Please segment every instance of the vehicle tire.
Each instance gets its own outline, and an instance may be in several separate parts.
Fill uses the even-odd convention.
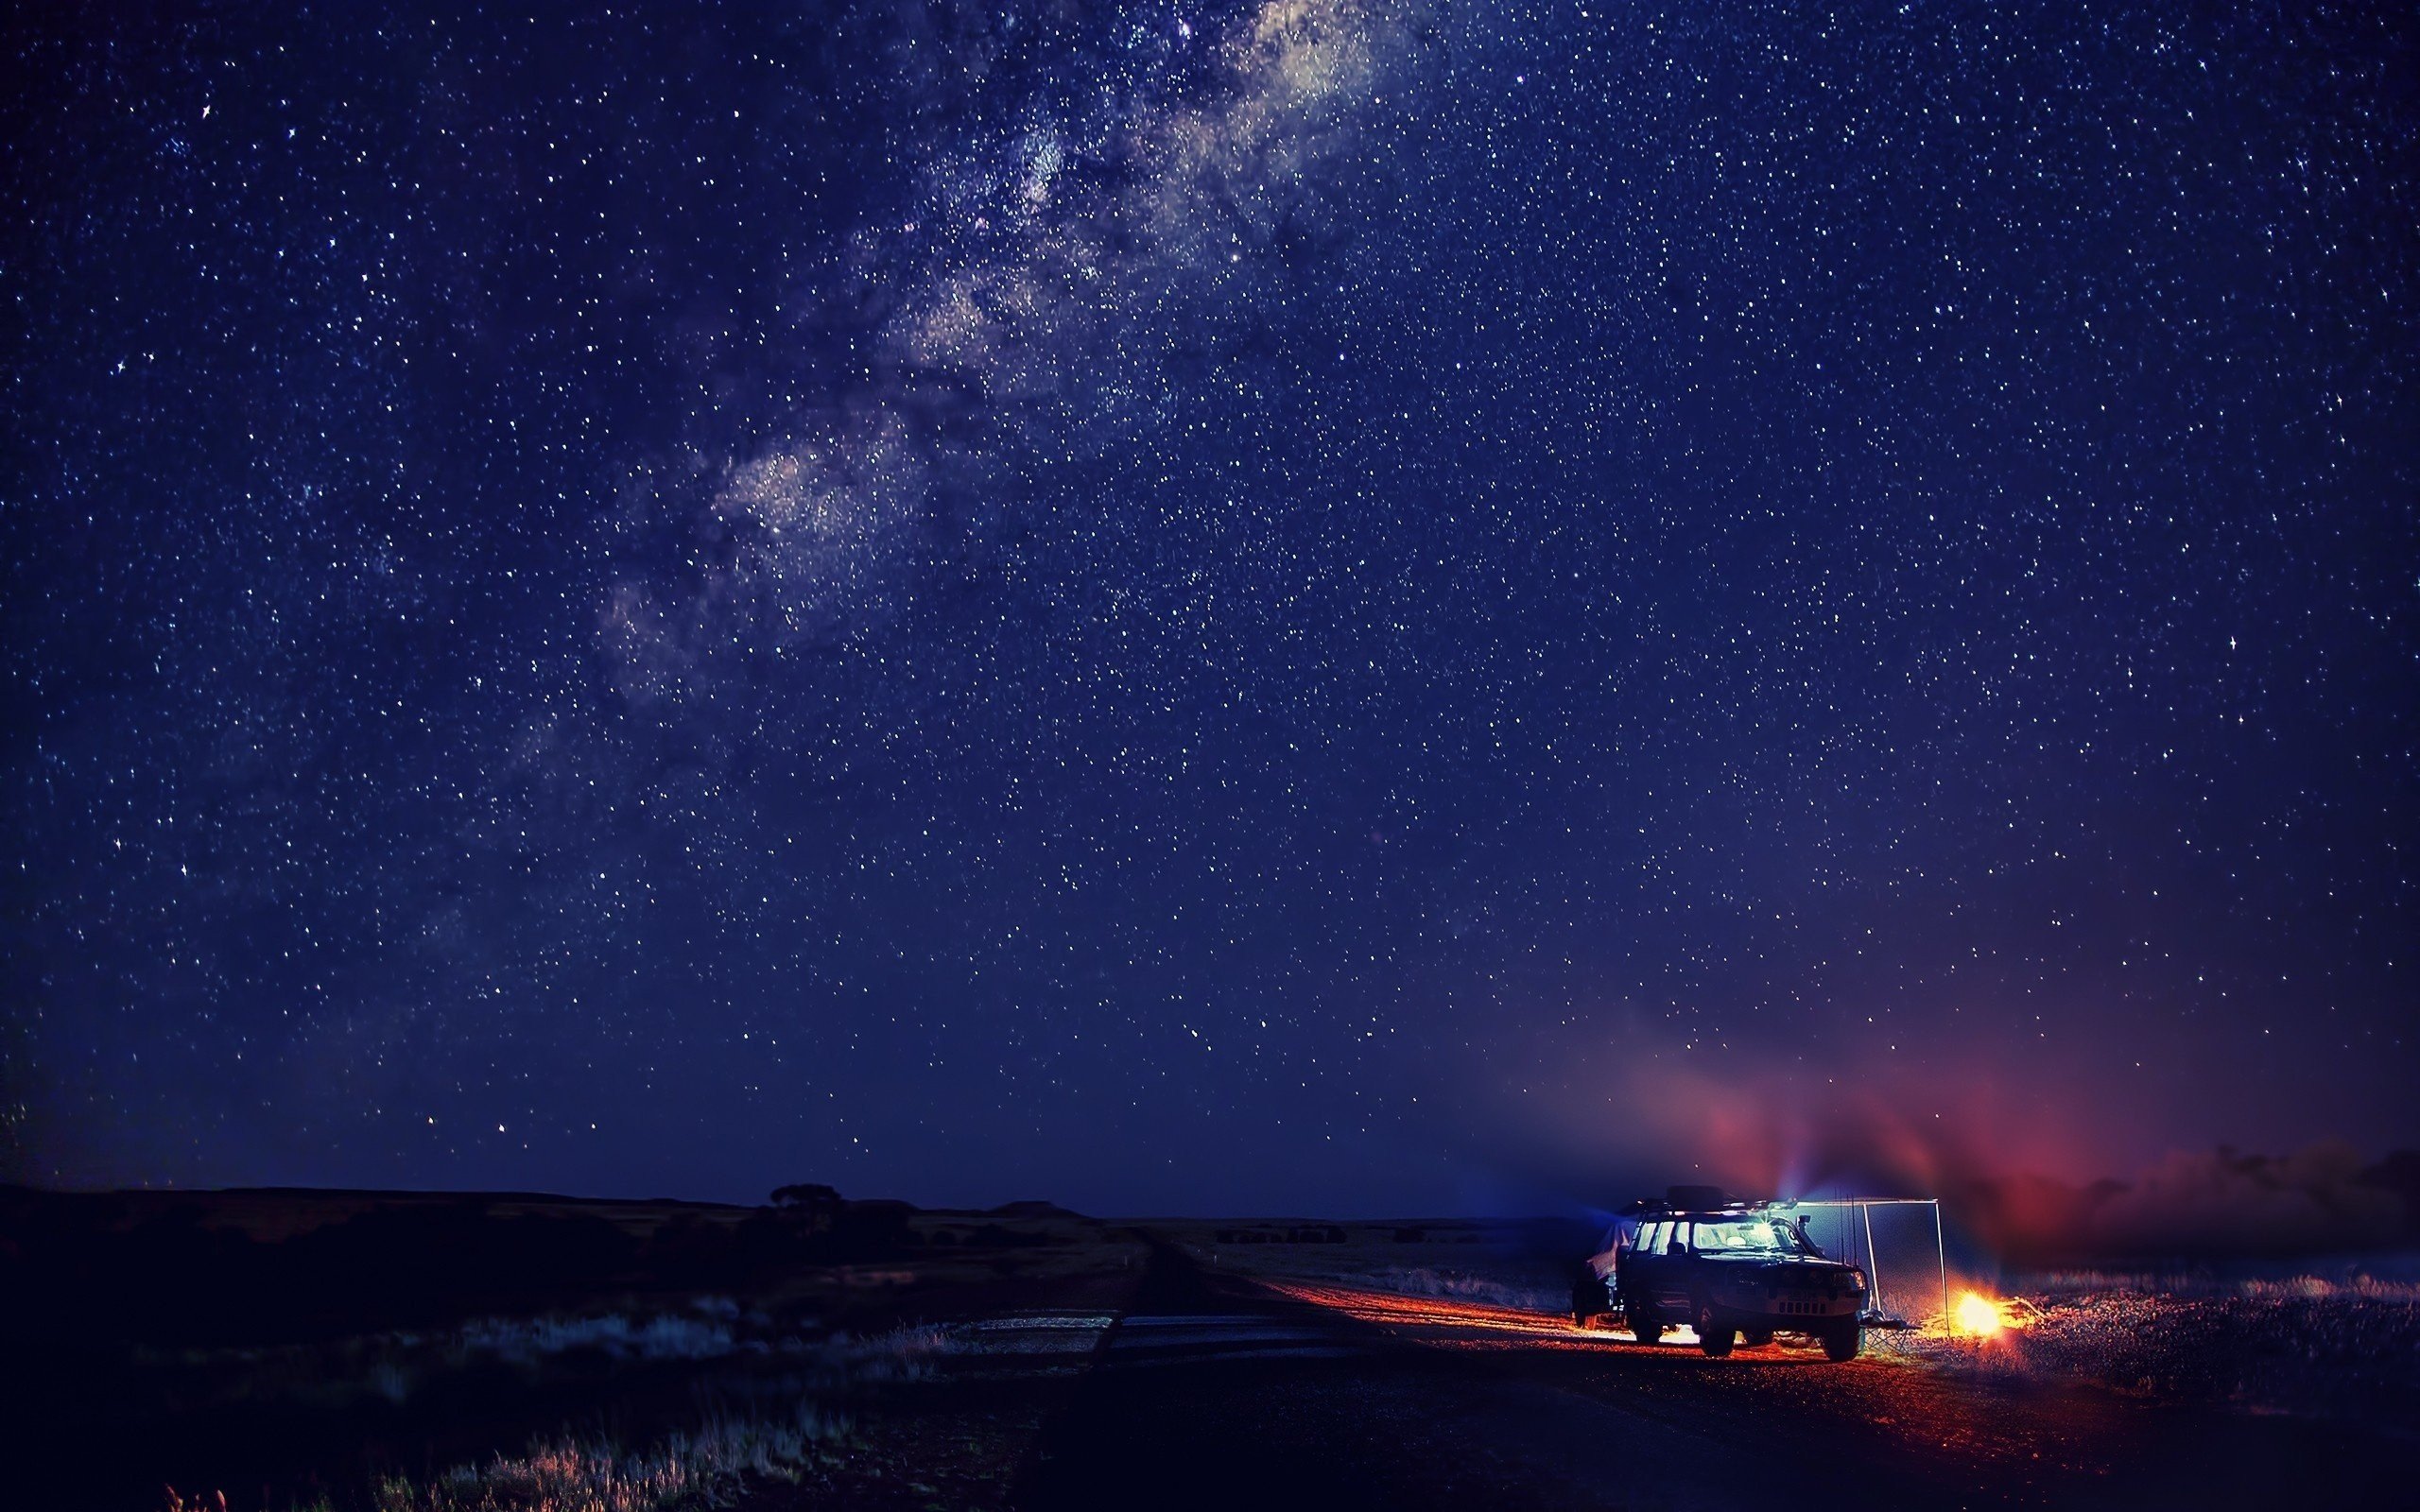
[[[1826,1358],[1835,1363],[1844,1363],[1857,1357],[1861,1348],[1862,1328],[1860,1323],[1851,1319],[1848,1323],[1829,1328],[1822,1334],[1822,1343]]]
[[[1774,1333],[1772,1330],[1758,1329],[1754,1330],[1742,1330],[1740,1336],[1740,1343],[1747,1348],[1761,1348],[1769,1346],[1773,1343]]]
[[[1732,1353],[1737,1331],[1729,1326],[1717,1326],[1713,1307],[1703,1303],[1699,1308],[1696,1328],[1702,1350],[1707,1357],[1720,1359]]]
[[[1652,1309],[1640,1301],[1631,1300],[1624,1303],[1624,1318],[1638,1343],[1648,1345],[1657,1343],[1664,1327]]]

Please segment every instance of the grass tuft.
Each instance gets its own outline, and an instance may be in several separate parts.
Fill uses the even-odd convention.
[[[562,1438],[535,1442],[522,1455],[498,1455],[484,1464],[455,1467],[424,1484],[398,1477],[381,1482],[372,1502],[377,1512],[675,1512],[729,1505],[751,1480],[792,1482],[819,1452],[850,1434],[850,1419],[807,1403],[786,1419],[719,1418],[696,1430],[672,1435],[646,1452],[629,1452],[609,1442]]]
[[[1562,1313],[1568,1309],[1568,1295],[1532,1286],[1524,1286],[1461,1271],[1425,1267],[1384,1267],[1366,1272],[1338,1275],[1335,1279],[1400,1294],[1465,1299],[1515,1310],[1544,1313]]]

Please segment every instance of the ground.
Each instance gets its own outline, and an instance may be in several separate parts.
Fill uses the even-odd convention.
[[[1111,1334],[1100,1364],[1045,1434],[1024,1506],[1104,1507],[1146,1485],[1156,1506],[1227,1507],[1279,1496],[1336,1506],[1734,1507],[1752,1479],[1798,1506],[2227,1506],[2336,1492],[2386,1492],[2402,1480],[2409,1427],[2245,1413],[2209,1402],[2133,1400],[2084,1380],[2024,1377],[1886,1354],[1835,1366],[1809,1350],[1767,1348],[1711,1362],[1687,1346],[1641,1347],[1621,1334],[1580,1332],[1549,1317],[1451,1298],[1393,1297],[1359,1287],[1222,1274],[1171,1245],[1156,1250],[1151,1294]]]
[[[1577,1241],[1557,1224],[1092,1221],[1051,1210],[913,1214],[852,1260],[811,1232],[769,1228],[743,1210],[494,1197],[478,1203],[253,1194],[165,1224],[143,1203],[74,1220],[26,1207],[7,1236],[14,1294],[46,1300],[10,1314],[12,1360],[45,1390],[7,1420],[17,1495],[40,1506],[159,1509],[163,1485],[230,1494],[231,1512],[583,1512],[592,1507],[1082,1509],[1089,1506],[1731,1507],[1750,1483],[1799,1506],[2225,1506],[2365,1495],[2392,1504],[2420,1421],[2420,1290],[2406,1273],[2259,1280],[2094,1273],[2038,1279],[1996,1340],[1880,1333],[1847,1366],[1784,1344],[1706,1360],[1683,1330],[1655,1346],[1570,1325],[1562,1286]],[[410,1268],[362,1260],[435,1235],[539,1276],[588,1220],[627,1231],[618,1268],[531,1293],[477,1273],[445,1316]],[[160,1255],[208,1267],[206,1295],[251,1272],[312,1279],[322,1261],[385,1291],[307,1286],[308,1305],[283,1310],[262,1285],[235,1314],[118,1307],[121,1293],[176,1297]]]

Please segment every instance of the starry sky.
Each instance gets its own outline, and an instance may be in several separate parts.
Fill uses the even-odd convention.
[[[1921,1180],[1962,1161],[2093,1177],[2184,1150],[2420,1139],[2413,961],[2420,447],[2419,29],[2401,7],[1252,1],[570,7],[23,8],[11,13],[0,255],[0,697],[6,697],[5,1145],[10,1175],[48,1184],[314,1182],[755,1198],[786,1179],[938,1204],[1046,1196],[1097,1211],[1443,1211],[1629,1176]]]

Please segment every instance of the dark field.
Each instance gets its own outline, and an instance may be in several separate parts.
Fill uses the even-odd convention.
[[[1707,1361],[1684,1332],[1656,1346],[1570,1327],[1559,1280],[1584,1235],[1562,1223],[1093,1220],[1033,1203],[978,1213],[806,1196],[779,1209],[554,1198],[267,1192],[73,1197],[10,1193],[4,1214],[9,1355],[16,1380],[39,1383],[9,1418],[12,1504],[65,1508],[215,1507],[394,1512],[650,1512],[659,1508],[1233,1506],[1242,1502],[1404,1506],[1732,1506],[1738,1476],[1773,1480],[1794,1506],[2232,1506],[2316,1494],[2392,1496],[2420,1421],[2420,1285],[2392,1263],[2340,1264],[2271,1274],[2065,1272],[2014,1284],[2011,1331],[1986,1341],[1876,1332],[1863,1358],[1842,1366],[1784,1343]]]
[[[911,1210],[900,1203],[828,1203],[786,1211],[663,1201],[582,1201],[551,1196],[259,1192],[62,1196],[16,1191],[0,1206],[0,1285],[10,1298],[5,1345],[14,1377],[42,1383],[7,1419],[19,1493],[46,1507],[158,1507],[166,1494],[226,1493],[234,1507],[657,1506],[800,1477],[831,1486],[909,1460],[939,1472],[971,1456],[988,1479],[1020,1449],[991,1440],[992,1403],[961,1388],[950,1323],[1027,1308],[1108,1312],[1132,1286],[1144,1248],[1128,1231],[1033,1203],[983,1213]],[[939,1402],[950,1408],[945,1446],[912,1443]],[[497,1454],[541,1467],[506,1472],[474,1485],[462,1468],[494,1467]],[[1022,1399],[1000,1408],[1011,1424],[1033,1412]]]

